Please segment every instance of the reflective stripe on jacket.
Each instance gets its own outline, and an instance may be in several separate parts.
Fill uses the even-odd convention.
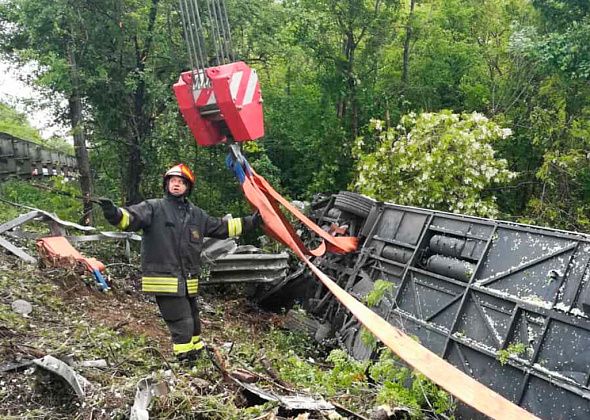
[[[128,231],[143,230],[141,252],[143,277],[142,282],[142,290],[147,293],[153,293],[159,295],[173,295],[180,296],[198,294],[198,278],[201,266],[201,253],[205,236],[221,239],[239,235],[252,228],[251,216],[240,219],[225,220],[211,216],[187,200],[171,196],[161,199],[151,199],[121,209],[122,217],[117,226]]]

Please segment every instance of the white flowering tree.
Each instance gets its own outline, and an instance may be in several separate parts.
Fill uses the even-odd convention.
[[[511,134],[511,129],[502,128],[480,113],[455,114],[447,110],[436,113],[409,114],[403,117],[397,127],[384,130],[382,121],[371,119],[370,128],[377,141],[371,151],[367,151],[371,137],[359,137],[353,150],[357,159],[357,174],[353,186],[362,193],[375,198],[400,204],[494,218],[498,212],[495,196],[485,190],[491,186],[506,183],[516,175],[508,170],[506,159],[496,159],[492,143]]]

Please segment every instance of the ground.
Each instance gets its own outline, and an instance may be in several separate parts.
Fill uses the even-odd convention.
[[[43,269],[22,263],[15,257],[0,253],[0,347],[1,367],[8,368],[6,363],[26,361],[49,354],[72,363],[76,371],[92,382],[92,392],[82,401],[76,398],[65,383],[28,366],[3,372],[0,378],[0,417],[5,418],[127,418],[134,399],[136,383],[142,378],[149,376],[155,381],[167,382],[169,393],[152,404],[149,411],[152,418],[277,418],[280,409],[272,404],[253,405],[235,383],[225,380],[222,372],[206,358],[191,366],[177,364],[172,355],[168,332],[155,304],[147,297],[137,292],[134,284],[138,280],[128,273],[118,278],[111,277],[112,290],[106,293],[98,291],[91,279],[72,270],[48,267]],[[281,326],[281,315],[263,311],[237,293],[214,293],[205,293],[201,303],[204,340],[217,352],[221,369],[239,373],[247,380],[253,376],[270,378],[274,370],[256,374],[250,368],[255,359],[273,356],[264,355],[259,343],[269,339],[268,335]],[[31,302],[33,310],[26,318],[14,312],[11,305],[17,298]],[[103,369],[77,366],[78,362],[105,359],[109,367]],[[312,343],[302,343],[300,348],[314,352]]]

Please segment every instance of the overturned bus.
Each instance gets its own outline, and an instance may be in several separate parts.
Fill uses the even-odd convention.
[[[351,192],[341,193],[312,202],[310,217],[326,230],[360,237],[360,244],[356,253],[348,255],[329,255],[316,259],[315,263],[350,294],[363,302],[378,281],[387,290],[380,301],[371,309],[390,323],[418,339],[420,343],[483,384],[541,418],[554,419],[585,419],[590,417],[590,235],[383,203]],[[284,302],[284,296],[293,294],[321,328],[315,338],[337,341],[357,359],[374,357],[374,350],[361,339],[361,326],[321,283],[299,270],[261,297],[262,303]],[[460,407],[460,417],[467,418],[479,416],[468,407]]]

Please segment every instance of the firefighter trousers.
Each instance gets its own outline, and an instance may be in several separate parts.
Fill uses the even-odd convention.
[[[182,296],[156,296],[156,300],[162,316],[166,323],[171,335],[174,353],[178,356],[195,350],[199,350],[203,348],[203,344],[200,337],[201,331],[201,326],[199,314],[199,310],[196,297]]]

